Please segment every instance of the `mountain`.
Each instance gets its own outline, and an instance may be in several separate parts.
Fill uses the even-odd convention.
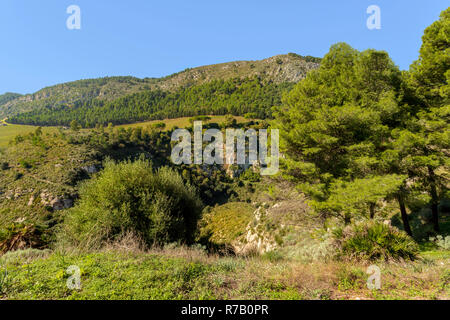
[[[110,77],[82,80],[60,84],[42,89],[35,93],[21,96],[0,105],[0,118],[8,117],[42,108],[57,108],[62,105],[69,106],[86,102],[94,99],[108,102],[132,94],[150,90],[175,91],[181,88],[185,88],[217,80],[226,80],[234,78],[245,78],[258,77],[270,83],[276,83],[297,82],[303,78],[309,70],[317,68],[321,59],[308,56],[304,57],[293,53],[285,55],[280,55],[257,61],[238,61],[199,67],[185,70],[163,78],[147,78],[141,79],[133,77]]]
[[[291,82],[275,83],[256,77],[250,78],[234,78],[226,80],[216,80],[171,91],[164,91],[159,89],[149,90],[127,95],[111,101],[95,99],[79,102],[69,105],[64,105],[43,107],[27,112],[11,116],[7,121],[11,123],[47,126],[69,126],[74,120],[86,128],[93,127],[99,124],[105,125],[111,124],[125,124],[152,120],[203,115],[221,115],[232,114],[236,116],[243,116],[248,115],[260,119],[270,118],[272,114],[272,107],[280,105],[282,96],[295,85]]]
[[[13,115],[49,106],[55,106],[67,103],[69,104],[77,101],[81,101],[94,98],[105,99],[113,99],[128,94],[141,91],[150,88],[144,85],[151,80],[144,80],[132,77],[107,77],[105,78],[82,80],[60,84],[42,89],[35,93],[24,95],[16,99],[10,101],[0,106],[0,118],[5,117],[9,117]]]
[[[276,83],[291,82],[297,82],[305,77],[307,72],[318,67],[321,59],[309,56],[305,57],[292,53],[285,55],[279,55],[262,60],[254,61],[238,61],[212,65],[189,69],[180,72],[161,79],[156,83],[156,87],[163,90],[169,90],[209,82],[213,80],[224,80],[234,78],[244,78],[259,77],[268,81]]]
[[[22,96],[21,94],[8,92],[0,96],[0,106],[1,106],[13,100]]]

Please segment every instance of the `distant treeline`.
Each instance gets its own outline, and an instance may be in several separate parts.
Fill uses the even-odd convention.
[[[7,92],[6,94],[0,95],[0,106],[7,103],[8,102],[17,98],[21,96],[21,94]]]
[[[60,106],[49,105],[30,112],[20,114],[10,118],[9,122],[19,124],[41,125],[45,126],[56,125],[68,126],[74,119],[84,127],[92,127],[98,124],[123,124],[141,121],[209,114],[218,115],[232,114],[237,115],[244,115],[251,112],[255,117],[263,119],[271,117],[272,107],[280,104],[283,92],[290,90],[294,84],[290,83],[275,84],[256,78],[237,79],[215,80],[208,83],[181,89],[175,92],[156,90],[149,90],[125,96],[112,101],[105,101],[97,99],[91,99]]]

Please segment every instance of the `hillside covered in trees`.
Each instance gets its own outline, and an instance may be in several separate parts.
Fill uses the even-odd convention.
[[[312,57],[303,57],[293,53],[281,55],[258,61],[238,61],[188,69],[162,78],[148,78],[140,79],[133,77],[110,77],[82,80],[60,84],[42,89],[35,93],[22,96],[0,105],[0,118],[10,117],[21,113],[40,110],[57,109],[64,106],[69,107],[89,104],[93,100],[105,103],[132,94],[145,91],[154,91],[175,92],[181,89],[214,81],[231,79],[236,78],[240,79],[258,77],[266,83],[293,83],[303,79],[308,71],[317,67],[321,59]]]
[[[9,102],[18,98],[22,95],[21,94],[13,93],[12,93],[9,92],[2,95],[0,95],[0,106],[4,105]]]
[[[242,116],[249,113],[255,118],[265,119],[272,116],[272,107],[281,103],[282,94],[292,88],[293,84],[289,83],[276,84],[267,82],[257,78],[247,79],[216,80],[203,84],[181,89],[174,92],[170,92],[158,90],[145,91],[125,96],[109,102],[96,99],[76,103],[70,106],[66,105],[55,107],[40,108],[30,112],[17,115],[9,119],[9,123],[52,126],[59,125],[69,126],[72,121],[76,121],[84,127],[92,127],[98,124],[106,125],[110,123],[117,124],[132,123],[142,121],[200,115],[223,115],[230,114]]]

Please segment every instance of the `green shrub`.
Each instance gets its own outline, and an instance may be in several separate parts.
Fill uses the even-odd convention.
[[[275,251],[271,251],[265,252],[262,256],[262,258],[271,262],[276,262],[280,261],[284,259],[283,254],[279,251],[273,250]]]
[[[334,233],[335,243],[338,247],[342,255],[352,258],[371,260],[376,260],[381,259],[388,260],[392,259],[397,260],[401,258],[414,260],[419,250],[418,246],[411,237],[404,232],[394,227],[374,221],[366,221],[349,226],[344,229],[337,229]]]
[[[437,235],[436,237],[431,237],[430,236],[429,241],[433,242],[436,246],[438,248],[442,250],[450,250],[450,236],[447,236],[445,237],[441,235]]]
[[[32,168],[32,164],[30,164],[27,160],[21,159],[20,158],[19,163],[22,168],[28,169]]]
[[[113,241],[131,232],[144,240],[147,245],[160,244],[177,241],[189,243],[193,241],[202,205],[196,194],[196,190],[190,185],[185,185],[180,175],[165,166],[155,172],[149,162],[140,159],[134,162],[128,161],[117,163],[110,161],[105,162],[104,169],[98,176],[82,185],[80,189],[80,200],[75,207],[70,210],[63,224],[62,230],[59,234],[59,240],[79,247],[90,248],[100,247],[109,241]]]
[[[19,172],[16,172],[14,175],[14,180],[16,181],[22,178],[23,176],[23,174]]]
[[[245,171],[244,172],[240,177],[243,181],[244,180],[251,182],[259,182],[260,180],[260,174],[256,172],[254,172],[252,168],[250,168]]]
[[[247,226],[253,217],[254,208],[250,204],[241,202],[230,202],[223,205],[215,207],[208,213],[204,214],[199,224],[200,228],[199,237],[201,242],[205,241],[210,244],[221,245],[230,245],[245,234]]]
[[[0,166],[1,170],[8,170],[9,168],[9,163],[7,162],[2,162]]]
[[[362,288],[365,283],[366,273],[365,275],[364,271],[358,268],[348,268],[343,266],[337,271],[338,283],[338,288],[343,291],[348,290],[353,290]]]

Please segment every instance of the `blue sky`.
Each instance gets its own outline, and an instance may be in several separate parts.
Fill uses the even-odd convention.
[[[448,0],[344,0],[340,1],[326,0],[267,1],[263,0],[192,1],[112,0],[2,0],[0,4],[0,33],[1,37],[0,64],[0,92],[30,93],[49,85],[80,79],[120,75],[130,75],[140,77],[160,77],[192,67],[236,60],[255,60],[289,52],[322,57],[333,43],[344,41],[360,50],[372,48],[388,51],[395,63],[405,70],[418,56],[423,30],[438,18],[440,12],[448,7]],[[70,30],[66,28],[67,7],[74,4],[81,8],[81,30]],[[367,7],[374,4],[381,8],[381,30],[367,30]]]

